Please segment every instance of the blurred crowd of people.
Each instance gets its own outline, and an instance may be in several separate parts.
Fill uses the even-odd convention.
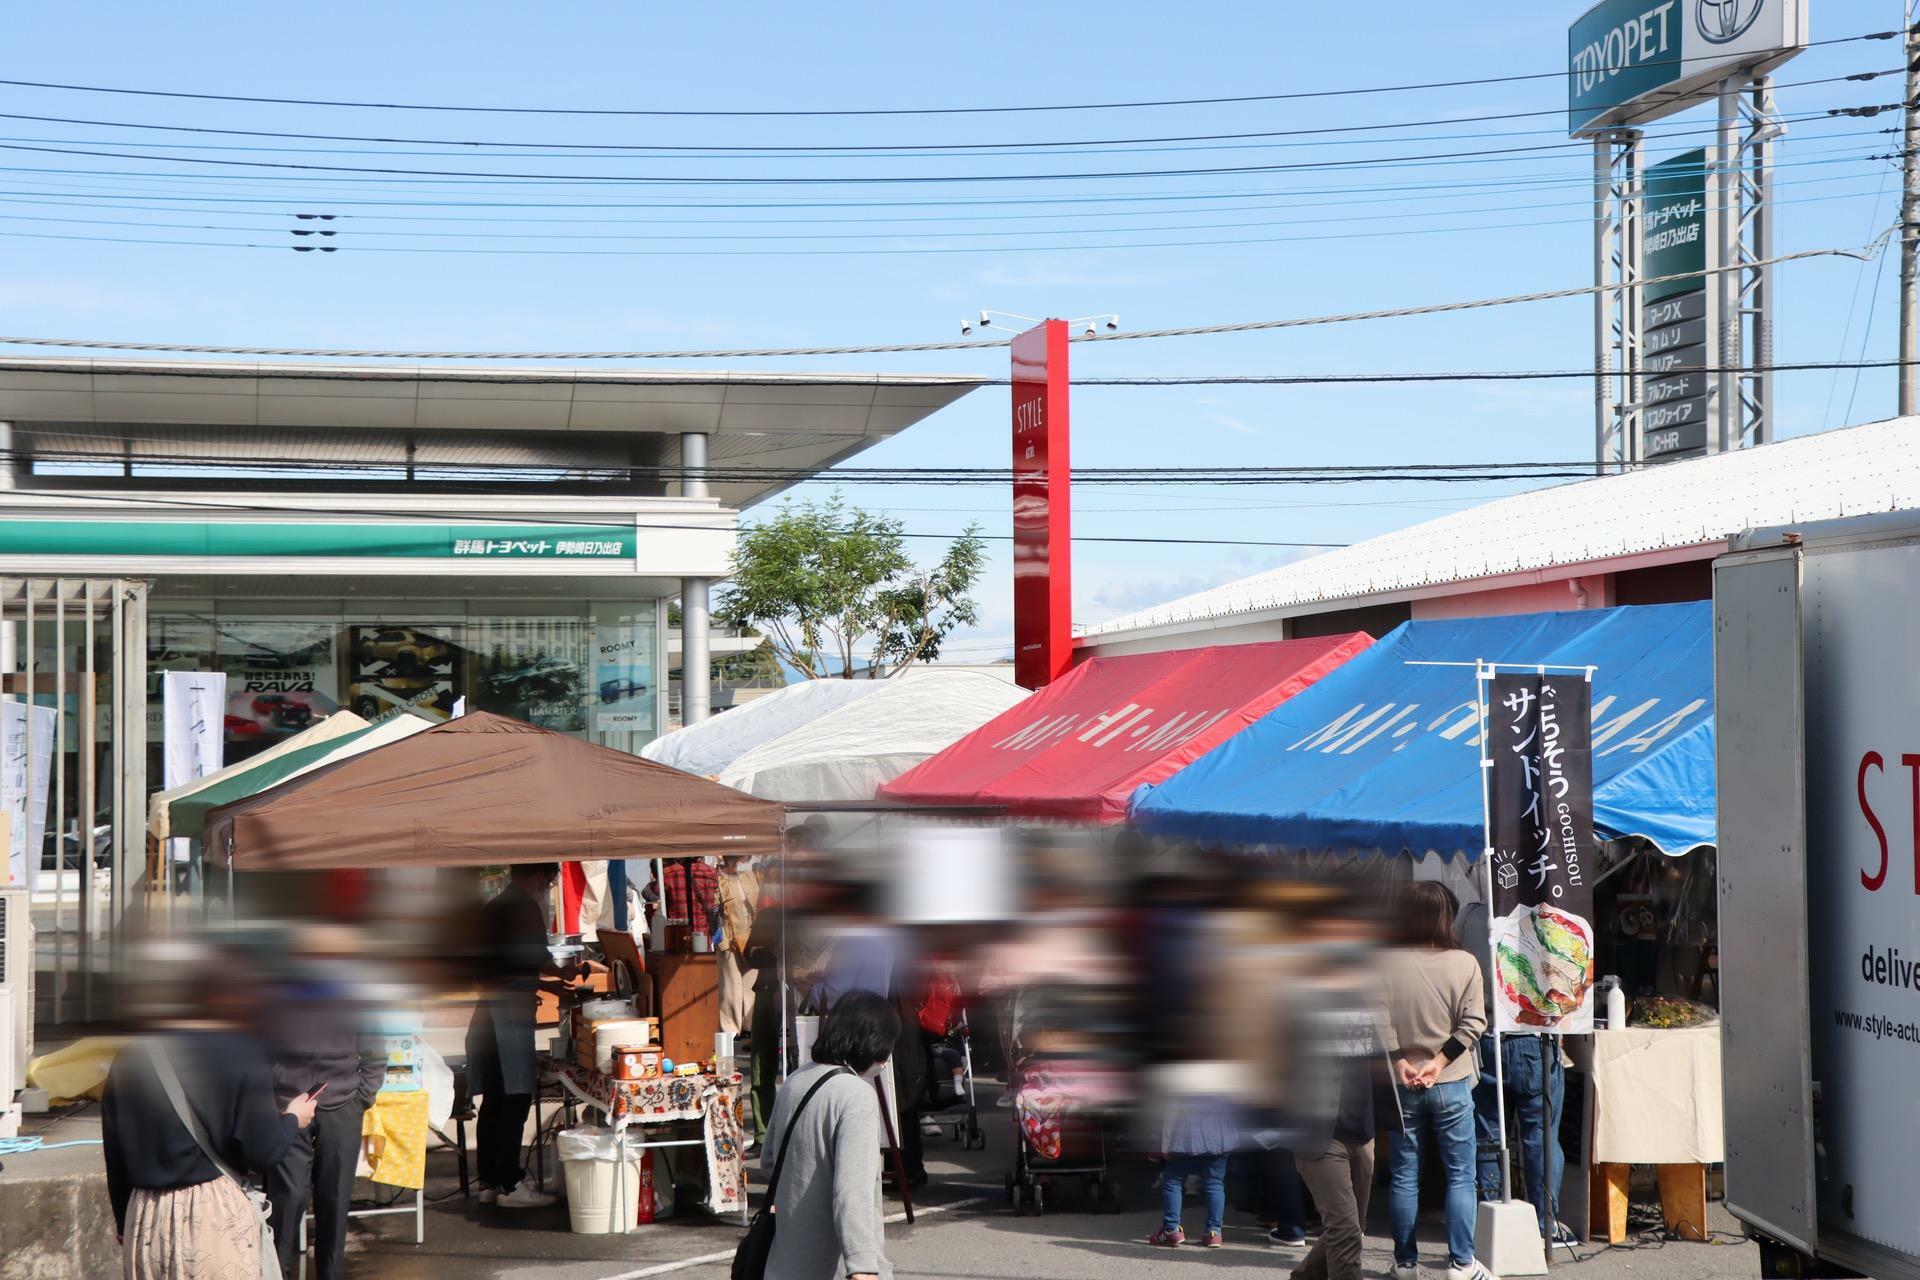
[[[1516,1103],[1517,1161],[1544,1234],[1563,1237],[1558,1221],[1560,1053],[1538,1037],[1511,1037],[1496,1064],[1485,965],[1486,909],[1437,880],[1407,880],[1405,860],[1285,869],[1186,850],[1148,850],[1087,833],[1002,831],[970,843],[943,836],[943,868],[938,902],[890,835],[853,849],[812,820],[793,830],[783,860],[699,859],[663,867],[634,893],[635,931],[673,929],[690,949],[716,952],[720,1029],[738,1040],[749,1076],[751,1132],[768,1175],[791,1145],[778,1199],[794,1252],[768,1274],[812,1275],[826,1246],[799,1222],[823,1222],[870,1253],[838,1257],[837,1276],[881,1268],[880,1183],[890,1175],[908,1192],[928,1182],[925,1140],[946,1130],[967,1141],[980,1133],[972,1071],[999,1078],[977,1106],[1012,1119],[1009,1183],[1017,1207],[1037,1210],[1050,1183],[1079,1182],[1110,1209],[1128,1158],[1157,1160],[1162,1218],[1149,1246],[1221,1245],[1229,1199],[1253,1210],[1305,1280],[1359,1276],[1363,1229],[1377,1182],[1384,1184],[1397,1280],[1414,1275],[1422,1191],[1444,1186],[1442,1247],[1450,1280],[1474,1280],[1477,1202],[1502,1197],[1500,1115]],[[482,1200],[513,1210],[552,1203],[525,1178],[521,1142],[538,1085],[536,1002],[575,976],[552,947],[554,863],[510,867],[490,902],[431,908],[466,925],[364,931],[324,924],[160,946],[130,976],[130,1001],[154,1032],[116,1063],[104,1097],[108,1178],[132,1277],[171,1277],[195,1250],[243,1261],[267,1247],[290,1273],[299,1217],[312,1210],[318,1280],[341,1277],[361,1119],[383,1082],[384,1050],[365,1034],[370,1009],[395,1003],[394,983],[480,991],[465,1045],[468,1086],[478,1101],[476,1165]],[[267,1187],[259,1214],[240,1186],[250,1174]],[[859,1102],[884,1075],[892,1108]],[[865,1155],[835,1153],[851,1133]],[[813,1178],[854,1182],[823,1193]]]

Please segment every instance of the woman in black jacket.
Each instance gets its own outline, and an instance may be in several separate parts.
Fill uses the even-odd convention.
[[[271,1067],[260,1042],[243,1032],[236,966],[208,965],[184,989],[195,992],[199,1008],[168,1019],[154,1037],[124,1049],[109,1074],[102,1101],[102,1132],[108,1187],[124,1252],[126,1280],[212,1280],[216,1277],[260,1275],[260,1219],[244,1191],[209,1159],[169,1098],[161,1074],[168,1069],[178,1081],[188,1110],[219,1159],[235,1171],[263,1174],[283,1160],[297,1131],[311,1123],[317,1099],[304,1093],[282,1107],[275,1102]]]

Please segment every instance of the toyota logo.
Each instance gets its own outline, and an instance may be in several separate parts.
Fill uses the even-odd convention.
[[[1696,0],[1695,7],[1696,26],[1701,36],[1711,44],[1725,44],[1735,41],[1752,27],[1764,8],[1767,0]]]

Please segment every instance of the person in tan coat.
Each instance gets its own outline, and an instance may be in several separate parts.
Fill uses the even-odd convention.
[[[1486,1280],[1489,1274],[1474,1258],[1477,1199],[1473,1090],[1478,1062],[1471,1050],[1488,1025],[1479,960],[1460,947],[1454,936],[1454,898],[1437,882],[1417,881],[1403,887],[1399,900],[1397,945],[1387,950],[1382,964],[1389,1010],[1386,1040],[1404,1121],[1402,1130],[1393,1134],[1389,1152],[1389,1199],[1394,1241],[1393,1280],[1417,1280],[1416,1230],[1423,1141],[1430,1136],[1447,1174],[1446,1217],[1450,1280]]]

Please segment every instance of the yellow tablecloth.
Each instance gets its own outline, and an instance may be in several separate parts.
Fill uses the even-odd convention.
[[[1593,1037],[1593,1084],[1595,1095],[1594,1160],[1603,1163],[1692,1164],[1721,1162],[1725,1159],[1722,1105],[1720,1028],[1716,1026],[1680,1029],[1629,1028],[1597,1031]]]
[[[417,1190],[423,1187],[429,1112],[428,1094],[423,1090],[415,1092],[381,1092],[363,1116],[363,1135],[375,1140],[370,1159],[370,1180],[387,1185]]]

